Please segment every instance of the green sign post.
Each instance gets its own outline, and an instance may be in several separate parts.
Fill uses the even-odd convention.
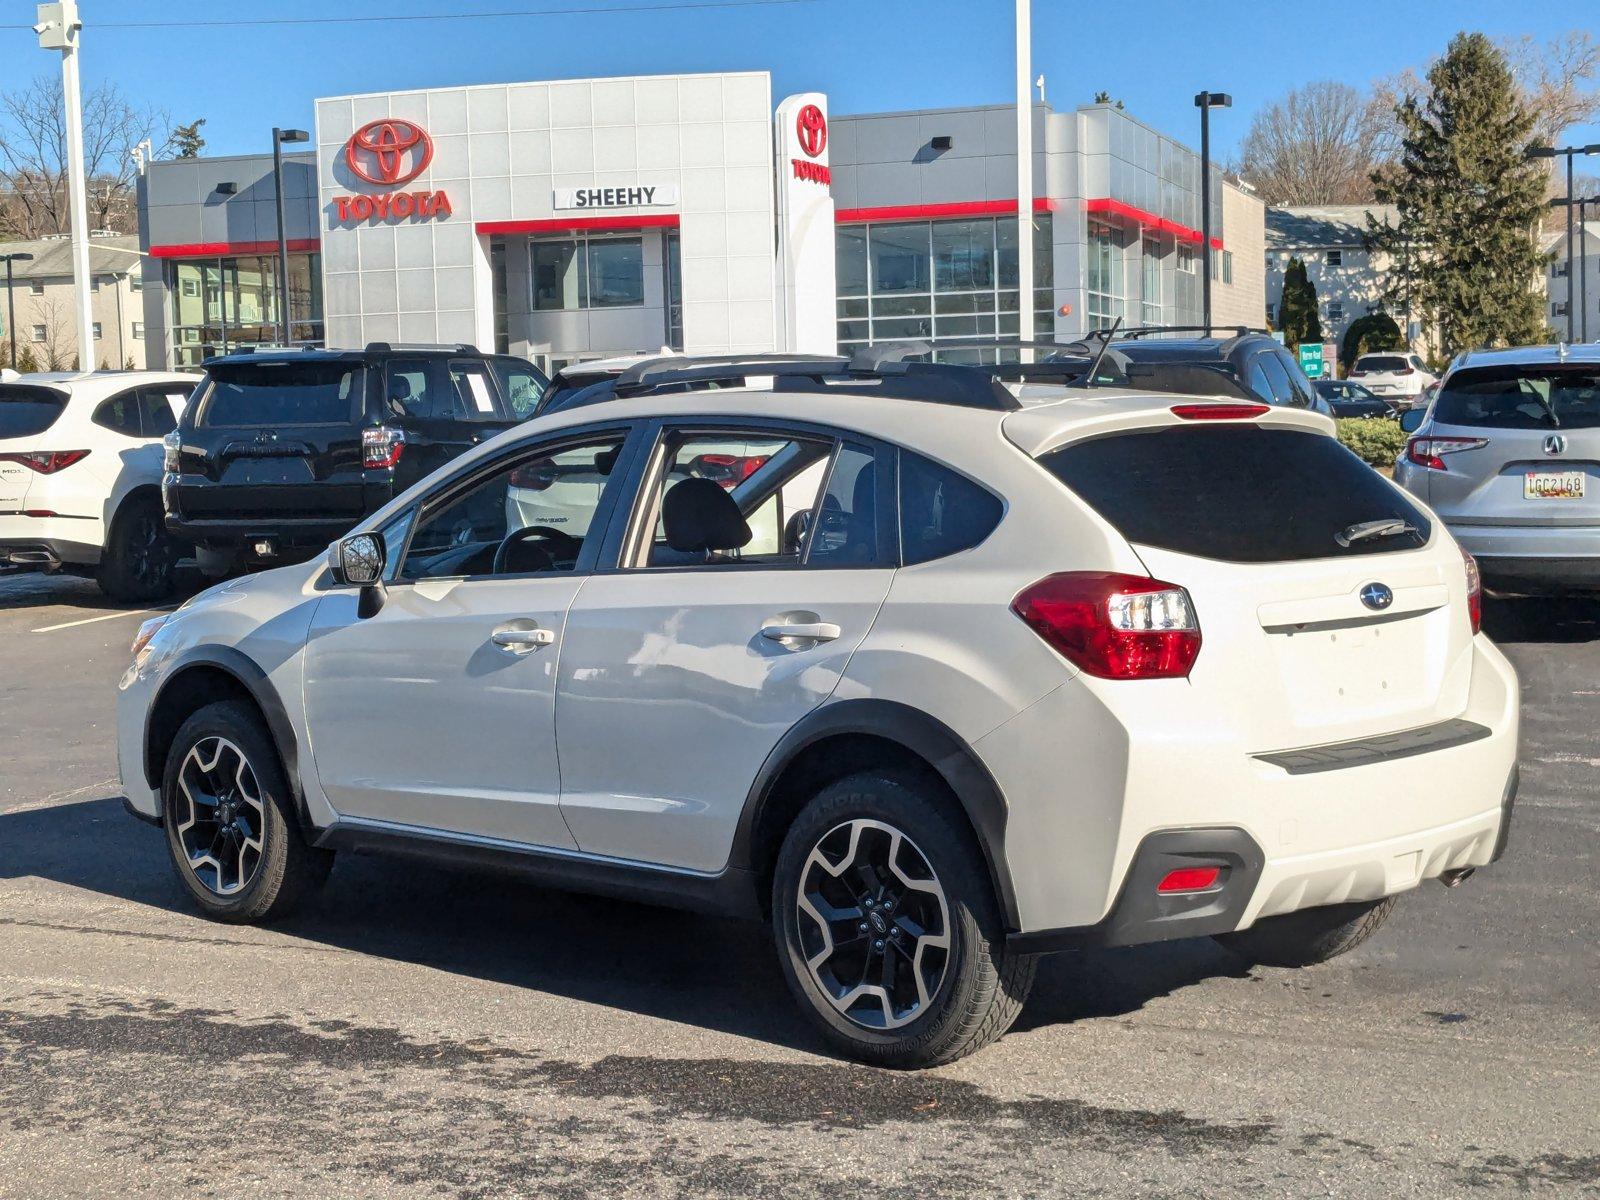
[[[1322,377],[1324,367],[1324,347],[1322,343],[1303,343],[1298,346],[1299,361],[1302,369],[1308,378],[1315,379]]]

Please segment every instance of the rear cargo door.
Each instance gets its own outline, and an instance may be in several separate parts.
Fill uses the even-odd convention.
[[[0,514],[21,512],[29,485],[38,473],[15,456],[37,450],[77,449],[48,442],[49,432],[63,413],[68,401],[67,394],[57,389],[28,384],[0,384]]]
[[[1069,445],[1040,460],[1125,535],[1154,577],[1190,591],[1204,644],[1188,683],[1198,703],[1225,716],[1253,752],[1291,749],[1421,727],[1457,716],[1465,708],[1470,669],[1470,629],[1462,555],[1405,495],[1329,437],[1289,428],[1230,422],[1136,430]]]
[[[358,518],[364,513],[361,425],[365,369],[358,360],[316,359],[309,360],[215,363],[183,424],[183,473],[177,488],[177,509],[189,519],[224,518],[233,519]]]

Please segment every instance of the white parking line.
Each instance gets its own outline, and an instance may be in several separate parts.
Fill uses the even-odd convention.
[[[46,633],[123,617],[149,615],[159,611],[170,611],[170,609],[147,609],[115,612],[34,629],[32,633]]]

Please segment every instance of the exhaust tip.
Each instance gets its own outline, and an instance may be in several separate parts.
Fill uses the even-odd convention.
[[[1447,889],[1454,888],[1472,876],[1476,870],[1475,866],[1448,870],[1439,877],[1439,882]]]

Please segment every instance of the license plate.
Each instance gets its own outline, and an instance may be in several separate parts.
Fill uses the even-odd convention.
[[[1585,473],[1581,471],[1564,471],[1560,472],[1526,472],[1524,478],[1524,498],[1533,500],[1556,499],[1580,499],[1585,497]]]

